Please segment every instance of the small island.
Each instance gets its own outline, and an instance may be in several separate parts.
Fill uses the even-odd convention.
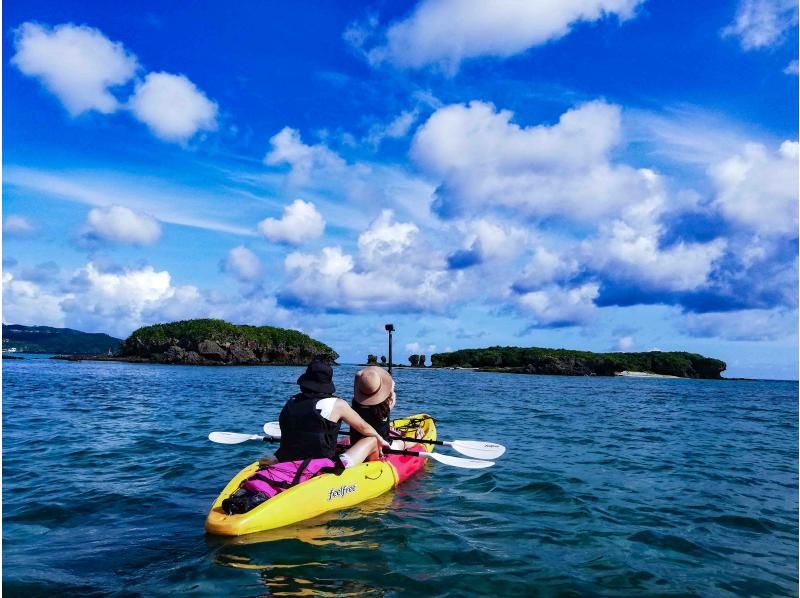
[[[633,353],[599,353],[562,349],[507,347],[496,346],[480,349],[466,349],[453,352],[432,354],[431,359],[433,367],[475,369],[486,371],[526,374],[579,376],[611,376],[634,372],[656,375],[704,379],[721,379],[721,373],[727,367],[725,362],[693,353],[656,351]]]
[[[218,319],[195,319],[147,326],[138,329],[122,342],[113,356],[61,356],[67,360],[92,360],[195,365],[306,365],[316,356],[333,364],[339,356],[331,347],[298,331],[268,326],[235,325]]]

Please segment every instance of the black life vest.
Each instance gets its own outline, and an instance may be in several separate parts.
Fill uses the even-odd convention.
[[[281,431],[281,441],[280,446],[275,455],[280,462],[322,458],[333,458],[335,454],[341,422],[331,422],[323,417],[315,405],[322,397],[311,397],[300,393],[287,401],[280,414],[279,419]]]
[[[360,416],[369,424],[386,440],[390,442],[390,418],[388,414],[385,419],[381,420],[375,415],[375,410],[368,406],[364,406],[354,401],[352,406],[354,410]],[[354,444],[363,437],[359,432],[351,428],[350,435],[350,443]]]

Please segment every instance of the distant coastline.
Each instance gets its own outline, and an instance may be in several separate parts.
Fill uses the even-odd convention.
[[[655,351],[640,353],[596,353],[585,351],[531,347],[508,347],[494,346],[480,349],[465,349],[453,352],[432,354],[431,359],[433,367],[446,367],[521,374],[579,376],[615,376],[696,378],[705,379],[722,379],[721,374],[727,367],[723,361],[693,353]]]

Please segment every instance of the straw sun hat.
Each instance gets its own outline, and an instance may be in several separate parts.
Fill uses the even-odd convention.
[[[393,389],[393,380],[391,376],[387,371],[380,367],[374,366],[369,366],[356,373],[354,384],[354,397],[355,401],[364,406],[370,406],[380,404],[391,396]]]

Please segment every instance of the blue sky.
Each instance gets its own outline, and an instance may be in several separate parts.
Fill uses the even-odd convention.
[[[396,356],[492,345],[543,346],[602,351],[686,350],[724,359],[730,376],[797,379],[798,117],[797,6],[784,0],[743,0],[709,3],[648,0],[600,0],[485,3],[457,0],[422,0],[418,2],[240,3],[137,3],[136,10],[121,11],[107,3],[5,2],[3,49],[3,322],[63,326],[124,336],[141,325],[197,316],[297,328],[330,344],[350,363],[385,350],[384,322],[394,322]]]

